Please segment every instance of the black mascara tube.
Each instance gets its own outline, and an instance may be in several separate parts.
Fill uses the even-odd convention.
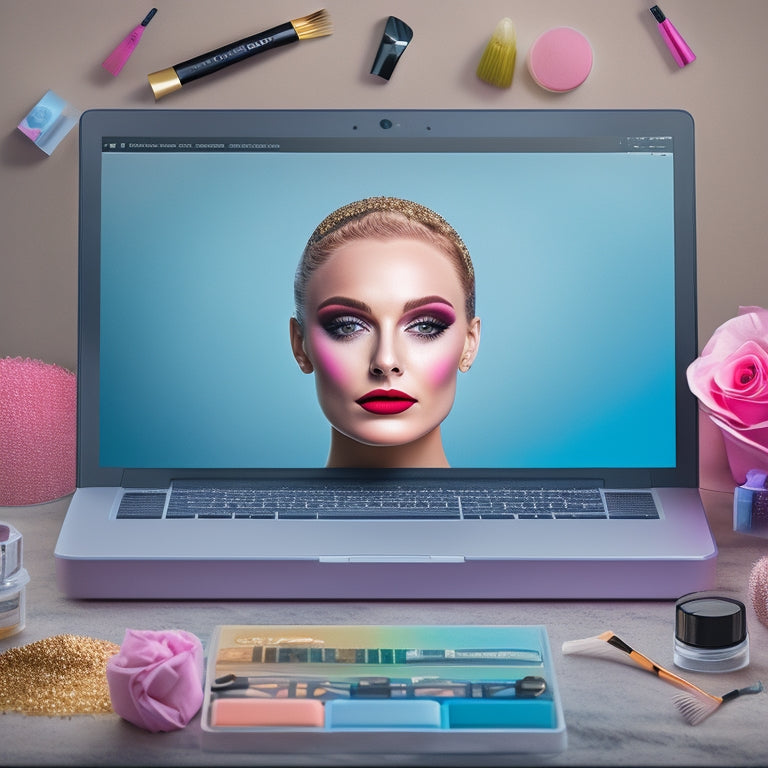
[[[162,70],[149,74],[148,79],[156,100],[181,88],[188,83],[260,53],[308,38],[330,34],[331,28],[326,11],[322,10],[307,17],[290,21],[270,29],[242,39]]]

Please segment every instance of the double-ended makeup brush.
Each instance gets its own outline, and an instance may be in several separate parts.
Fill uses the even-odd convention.
[[[566,655],[573,654],[609,658],[638,666],[684,691],[673,698],[675,705],[689,724],[697,725],[713,713],[723,704],[733,700],[742,695],[755,694],[763,692],[763,685],[759,682],[751,686],[734,690],[722,696],[716,696],[708,693],[692,683],[662,667],[627,644],[611,631],[607,631],[597,636],[564,642],[562,646],[562,653]]]

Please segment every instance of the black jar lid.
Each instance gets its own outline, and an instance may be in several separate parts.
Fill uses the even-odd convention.
[[[676,603],[675,636],[679,641],[698,648],[724,648],[741,643],[747,637],[746,618],[746,610],[744,604],[736,599],[699,593],[694,593],[680,598]]]

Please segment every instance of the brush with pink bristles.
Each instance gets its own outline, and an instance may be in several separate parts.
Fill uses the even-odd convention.
[[[659,665],[634,649],[623,641],[610,630],[599,635],[579,640],[565,641],[562,646],[562,653],[566,655],[575,654],[599,657],[609,657],[615,660],[636,665],[675,686],[685,690],[674,697],[673,701],[687,722],[692,725],[697,725],[718,709],[721,705],[742,695],[759,693],[764,690],[761,682],[748,687],[732,691],[722,696],[715,696]]]
[[[157,12],[157,8],[152,8],[140,24],[135,27],[121,42],[103,62],[102,66],[114,76],[118,75],[136,48],[147,26]]]

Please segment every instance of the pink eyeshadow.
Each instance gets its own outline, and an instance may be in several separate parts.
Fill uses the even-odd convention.
[[[408,321],[424,315],[430,315],[434,316],[438,319],[447,324],[453,324],[456,320],[456,315],[452,307],[443,303],[432,303],[417,307],[408,314]]]
[[[334,304],[323,307],[318,311],[317,315],[319,323],[325,323],[330,322],[341,316],[351,315],[356,317],[360,315],[360,310],[354,307]]]

